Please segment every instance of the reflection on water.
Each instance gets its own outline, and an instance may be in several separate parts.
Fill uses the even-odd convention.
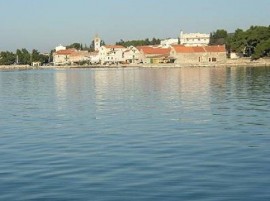
[[[269,122],[270,116],[270,67],[254,68],[156,68],[94,69],[43,70],[29,71],[0,72],[0,200],[151,200],[270,200],[269,154],[270,128]]]

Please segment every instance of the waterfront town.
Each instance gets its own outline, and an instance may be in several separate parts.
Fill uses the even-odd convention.
[[[32,54],[28,53],[26,49],[19,50],[14,54],[7,52],[0,55],[0,65],[17,65],[15,66],[27,65],[35,67],[45,66],[60,67],[79,67],[84,66],[93,67],[114,66],[118,67],[135,66],[149,67],[158,66],[173,67],[196,66],[253,65],[270,65],[269,58],[269,50],[268,46],[269,36],[269,27],[251,26],[251,28],[245,32],[242,30],[238,30],[233,34],[229,34],[224,30],[218,30],[212,33],[185,33],[181,30],[178,37],[161,40],[153,38],[153,42],[142,43],[139,45],[135,42],[126,43],[122,40],[118,43],[110,45],[105,44],[103,40],[98,34],[92,38],[92,48],[83,48],[82,44],[76,43],[68,46],[58,45],[50,54],[40,54],[37,50],[33,50]],[[265,37],[253,47],[246,42],[241,45],[239,42],[245,33],[245,38],[247,33],[252,36],[251,43],[254,36],[253,32],[263,33],[267,33]],[[9,54],[11,59],[6,59]],[[28,60],[23,62],[20,60]]]
[[[226,50],[224,45],[209,46],[210,38],[210,34],[192,33],[186,34],[181,32],[179,39],[170,39],[162,40],[159,45],[137,46],[138,47],[131,46],[125,47],[121,45],[105,45],[101,46],[101,38],[97,35],[94,39],[94,51],[92,52],[80,50],[73,48],[69,49],[61,45],[55,48],[55,52],[53,54],[53,62],[54,66],[69,65],[77,64],[81,62],[85,62],[89,64],[113,65],[144,64],[169,64],[173,63],[178,64],[210,63],[217,62],[225,62],[227,55]]]

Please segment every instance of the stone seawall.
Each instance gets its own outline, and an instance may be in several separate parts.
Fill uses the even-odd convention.
[[[20,70],[41,69],[50,69],[48,68],[57,69],[78,68],[121,68],[130,67],[157,68],[166,68],[193,67],[257,67],[270,66],[270,59],[262,59],[255,61],[251,61],[250,59],[242,58],[240,59],[229,59],[225,62],[202,63],[196,63],[174,64],[173,63],[167,64],[130,64],[108,65],[104,65],[82,66],[47,66],[35,67],[27,65],[16,65],[4,66],[0,66],[0,70]]]
[[[27,65],[0,65],[0,70],[26,70],[33,69],[37,69],[37,67],[35,67]]]

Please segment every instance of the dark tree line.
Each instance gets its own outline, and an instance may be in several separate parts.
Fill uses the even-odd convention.
[[[210,45],[221,45],[225,44],[228,51],[228,52],[232,52],[241,53],[245,56],[250,57],[253,59],[258,59],[264,57],[269,57],[270,55],[270,26],[252,26],[247,30],[245,31],[241,29],[237,29],[234,33],[230,34],[225,30],[221,29],[218,30],[212,33],[211,34],[210,41]]]
[[[84,45],[80,43],[77,43],[77,42],[67,46],[66,48],[68,49],[73,48],[77,50],[90,51],[94,51],[94,40],[93,40],[90,45],[91,46],[87,46],[85,43]],[[105,43],[102,39],[101,42],[101,46],[105,45]]]
[[[50,62],[50,57],[51,56],[42,54],[35,49],[31,51],[33,52],[28,52],[28,50],[24,48],[22,50],[18,49],[15,53],[7,51],[3,52],[0,53],[0,65],[10,65],[14,64],[25,65],[31,65],[32,62],[41,62],[42,64]]]
[[[117,45],[121,45],[125,47],[134,46],[136,47],[137,46],[155,45],[159,45],[161,41],[162,40],[154,38],[151,40],[147,38],[144,40],[137,40],[125,41],[121,39],[120,41],[115,44]]]

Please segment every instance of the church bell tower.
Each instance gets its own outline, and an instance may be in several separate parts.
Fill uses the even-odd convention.
[[[97,34],[94,39],[94,47],[95,51],[99,51],[99,50],[101,46],[101,40],[99,36]]]

